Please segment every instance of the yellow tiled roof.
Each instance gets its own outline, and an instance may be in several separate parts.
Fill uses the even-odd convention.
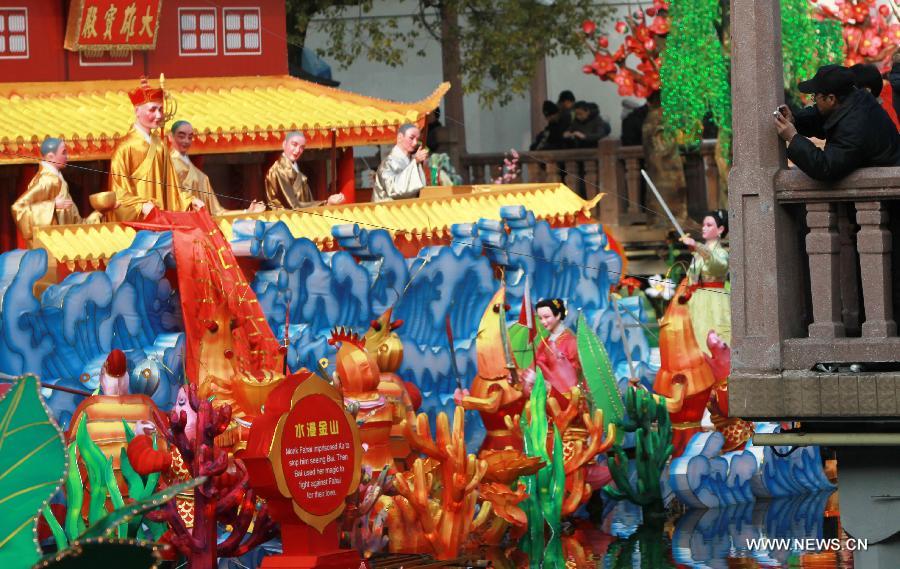
[[[309,148],[330,148],[334,129],[339,147],[394,142],[397,127],[406,122],[424,123],[425,114],[437,107],[449,84],[443,83],[428,98],[412,103],[401,103],[359,95],[287,76],[264,76],[260,77],[177,78],[166,80],[166,88],[178,104],[175,119],[191,121],[198,135],[191,152],[196,154],[275,150],[281,147],[284,134],[297,129],[306,133]],[[63,137],[69,142],[69,155],[72,160],[108,159],[115,143],[134,123],[134,112],[126,92],[138,86],[138,81],[112,81],[27,83],[0,84],[0,164],[32,162],[39,157],[39,144],[47,136]]]
[[[595,203],[587,202],[562,183],[544,184],[485,185],[453,188],[460,194],[449,197],[421,198],[382,203],[363,203],[334,207],[317,207],[298,211],[276,210],[242,217],[272,222],[281,221],[285,223],[295,238],[306,237],[313,241],[321,248],[330,249],[336,245],[330,229],[335,225],[354,223],[365,229],[386,229],[395,237],[400,233],[413,237],[449,235],[450,227],[455,224],[477,222],[480,218],[499,220],[501,206],[520,205],[533,212],[536,218],[555,223],[573,223],[580,213],[589,219],[591,209]],[[232,219],[218,218],[219,226],[228,240],[232,238]]]
[[[135,229],[114,223],[102,224],[54,226],[35,229],[35,246],[47,249],[50,259],[60,264],[65,264],[71,271],[97,269],[114,254],[129,247],[132,243],[136,234]]]
[[[415,238],[449,238],[449,229],[453,224],[475,222],[482,218],[499,220],[501,206],[520,205],[533,212],[536,218],[545,220],[555,225],[572,225],[577,221],[586,222],[591,220],[591,210],[603,194],[588,203],[562,183],[453,187],[454,192],[466,192],[447,197],[422,198],[383,203],[364,203],[290,211],[283,210],[216,218],[217,222],[227,239],[232,239],[232,225],[235,219],[255,219],[268,222],[283,221],[296,238],[307,237],[323,250],[337,247],[330,230],[335,225],[355,223],[364,229],[387,229],[395,238],[400,234]],[[116,224],[106,224],[71,226],[53,226],[36,230],[35,237],[38,245],[47,249],[51,257],[73,269],[94,268],[117,252],[128,247],[134,238],[136,230]]]

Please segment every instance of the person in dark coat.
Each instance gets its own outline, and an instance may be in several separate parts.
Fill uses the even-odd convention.
[[[547,125],[536,137],[530,147],[531,151],[540,150],[552,150],[564,148],[565,144],[562,136],[564,128],[561,122],[561,115],[559,107],[551,101],[547,100],[543,102],[542,113],[547,121]]]
[[[848,68],[853,74],[856,87],[860,89],[866,89],[877,99],[879,98],[883,89],[884,81],[878,67],[872,64],[868,64],[858,63]]]
[[[645,102],[642,106],[630,99],[623,99],[622,103],[623,111],[623,115],[621,123],[621,146],[638,146],[642,145],[643,137],[642,131],[644,123],[648,115],[649,107]]]
[[[565,90],[560,92],[557,103],[560,113],[560,119],[559,121],[564,131],[568,129],[574,120],[574,107],[576,100],[571,90]]]
[[[598,111],[591,108],[591,104],[580,100],[575,105],[575,119],[569,127],[567,131],[563,133],[563,138],[567,140],[570,147],[577,148],[596,148],[600,140],[610,134],[612,128],[600,116]]]
[[[795,116],[785,105],[775,110],[775,126],[780,137],[788,143],[787,154],[789,159],[812,179],[833,181],[845,177],[856,169],[864,167],[900,165],[900,135],[889,117],[869,91],[856,88],[853,73],[847,68],[837,65],[825,65],[819,69],[813,78],[798,85],[801,92],[814,95],[815,105],[804,109]],[[807,136],[826,140],[824,149],[818,148]]]

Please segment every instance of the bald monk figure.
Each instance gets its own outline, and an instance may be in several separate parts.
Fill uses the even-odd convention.
[[[212,216],[243,213],[258,213],[266,210],[265,204],[254,200],[246,210],[226,210],[220,203],[210,184],[209,177],[192,163],[188,155],[194,139],[194,129],[188,121],[180,120],[173,123],[169,137],[172,147],[172,163],[180,190],[191,192],[193,197],[202,201]]]
[[[271,209],[297,209],[327,205],[337,205],[344,202],[344,196],[340,193],[331,195],[326,201],[315,201],[305,176],[300,170],[297,162],[305,150],[306,140],[303,134],[295,131],[287,134],[283,143],[283,154],[267,173],[265,181],[268,204]]]
[[[74,224],[83,222],[80,214],[69,193],[68,185],[60,171],[67,166],[68,158],[66,143],[61,139],[48,137],[41,144],[41,159],[39,171],[31,181],[25,193],[15,201],[11,208],[13,216],[27,247],[32,248],[33,234],[35,228],[59,224]]]
[[[415,125],[407,123],[399,126],[396,144],[377,169],[373,191],[373,201],[379,202],[418,197],[420,191],[426,184],[425,174],[422,165],[428,158],[428,150],[419,145],[420,131]]]

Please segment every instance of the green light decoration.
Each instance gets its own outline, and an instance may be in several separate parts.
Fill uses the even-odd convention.
[[[662,85],[661,98],[664,118],[667,128],[682,145],[697,145],[702,139],[704,117],[709,113],[720,130],[721,150],[724,157],[730,156],[731,136],[731,103],[728,60],[717,30],[723,25],[719,0],[671,0],[670,5],[670,29],[663,54],[660,74]]]
[[[660,74],[662,85],[661,96],[666,128],[683,146],[695,146],[701,141],[704,117],[711,113],[712,120],[719,128],[719,151],[730,164],[732,129],[731,124],[730,47],[730,30],[727,14],[723,14],[723,4],[718,0],[671,0],[670,5],[670,31],[667,37]],[[794,89],[799,80],[813,75],[819,66],[843,60],[843,38],[839,22],[816,20],[808,0],[782,0],[782,45],[784,56],[785,88]]]
[[[819,20],[813,17],[809,0],[781,0],[782,16],[782,41],[784,68],[785,87],[796,96],[800,94],[797,90],[798,82],[813,76],[819,66],[831,63],[842,64],[844,59],[844,42],[841,23],[835,20]]]

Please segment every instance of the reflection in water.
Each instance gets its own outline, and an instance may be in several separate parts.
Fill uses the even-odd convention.
[[[794,548],[794,540],[844,538],[835,512],[836,494],[821,493],[740,504],[709,510],[690,510],[672,519],[643,520],[640,508],[628,502],[606,503],[600,526],[583,520],[574,523],[562,538],[566,568],[591,569],[717,569],[760,568],[853,569],[852,553],[848,551],[805,552]],[[271,543],[238,560],[221,560],[219,569],[252,569],[259,565],[265,555],[280,552],[280,544]],[[480,559],[491,559],[495,567],[502,569],[529,568],[528,563],[513,552],[499,548],[495,551],[481,553]],[[765,547],[755,540],[762,539],[789,540],[780,547]],[[382,566],[377,558],[372,560],[372,568]]]
[[[852,567],[852,555],[844,555],[841,561],[835,552],[807,552],[797,549],[795,540],[839,538],[839,525],[826,520],[826,509],[831,492],[801,496],[740,504],[712,510],[690,510],[666,523],[643,523],[640,519],[640,510],[627,503],[614,504],[604,518],[603,531],[618,538],[607,549],[602,559],[603,569],[658,569],[678,568],[715,569],[769,567],[773,568],[794,567],[831,569]],[[778,545],[759,543],[761,539],[789,540]],[[595,561],[583,567],[598,566]]]

